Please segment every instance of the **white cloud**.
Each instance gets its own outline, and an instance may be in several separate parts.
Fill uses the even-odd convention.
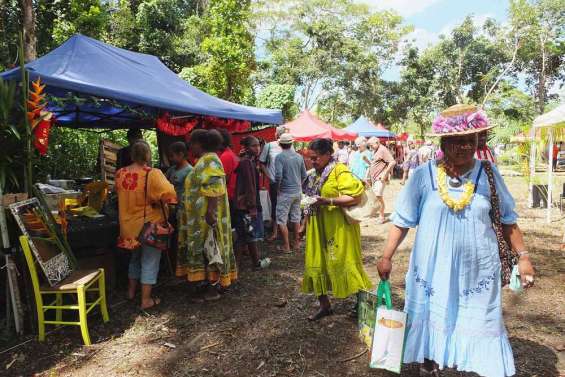
[[[405,37],[406,41],[411,42],[420,50],[422,50],[436,43],[439,39],[439,34],[430,31],[422,28],[415,28],[414,31],[409,34]]]
[[[355,0],[358,2],[367,4],[373,8],[379,10],[392,9],[398,12],[401,16],[405,17],[409,17],[413,15],[417,14],[428,8],[441,0]]]

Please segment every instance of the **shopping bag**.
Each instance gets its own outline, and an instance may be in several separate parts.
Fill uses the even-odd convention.
[[[210,227],[208,231],[207,237],[204,244],[204,249],[206,258],[209,266],[215,266],[219,269],[223,263],[221,251],[217,242],[217,227]]]
[[[377,369],[383,369],[400,374],[403,356],[406,326],[406,313],[399,311],[393,310],[391,298],[390,285],[388,281],[381,281],[377,291],[377,302],[378,306],[376,311],[375,326],[371,350],[370,367]],[[386,308],[382,304],[381,299],[384,298],[386,303]]]
[[[260,201],[262,209],[263,222],[264,221],[270,221],[271,219],[271,211],[272,211],[270,198],[269,193],[267,190],[262,189],[259,191],[260,197]]]
[[[358,319],[359,337],[366,345],[370,350],[372,343],[375,323],[377,304],[377,294],[363,290],[359,292],[357,311],[358,313]]]

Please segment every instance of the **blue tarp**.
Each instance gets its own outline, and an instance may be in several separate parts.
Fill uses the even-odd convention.
[[[360,116],[355,122],[348,126],[343,129],[347,131],[356,133],[360,136],[367,137],[376,137],[391,138],[395,137],[395,134],[385,129],[380,129],[373,125],[365,116]]]
[[[122,123],[135,122],[137,109],[153,115],[163,110],[179,115],[190,114],[215,116],[223,118],[245,120],[258,123],[273,124],[281,124],[283,120],[281,111],[263,109],[235,104],[215,97],[196,89],[170,70],[155,56],[138,53],[118,48],[88,37],[77,34],[49,53],[26,65],[32,81],[39,76],[53,95],[64,96],[69,92],[81,96],[89,96],[112,100],[125,106],[125,111],[102,101],[94,106],[91,104],[60,108],[52,108],[59,122],[70,123],[80,127],[100,127],[96,124],[99,120],[105,123]],[[21,77],[19,67],[0,74],[1,78],[19,80]]]

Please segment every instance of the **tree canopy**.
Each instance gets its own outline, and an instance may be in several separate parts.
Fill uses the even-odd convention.
[[[495,131],[500,140],[505,140],[531,123],[533,118],[556,100],[555,89],[562,87],[565,74],[565,0],[508,0],[508,21],[502,24],[490,18],[482,22],[470,14],[427,48],[417,48],[410,35],[414,28],[393,10],[377,11],[355,0],[41,0],[28,1],[6,0],[0,3],[0,70],[17,64],[19,35],[22,25],[35,25],[34,30],[26,30],[26,36],[34,32],[35,50],[39,56],[49,52],[75,33],[81,33],[127,49],[156,55],[171,69],[193,85],[213,95],[235,102],[282,110],[286,119],[291,119],[302,109],[314,110],[322,119],[336,125],[346,125],[361,115],[399,131],[409,131],[423,138],[434,115],[443,108],[459,102],[482,104],[499,127]],[[55,143],[63,147],[77,139],[85,149],[90,145],[88,136],[78,139],[70,133],[56,132]],[[401,73],[398,80],[390,81],[383,78],[391,66]],[[21,23],[25,15],[33,15],[32,22]],[[5,123],[4,134],[11,132]]]

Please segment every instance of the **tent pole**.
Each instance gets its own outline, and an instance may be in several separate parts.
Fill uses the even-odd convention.
[[[548,130],[549,135],[548,168],[548,178],[547,201],[547,206],[546,223],[551,223],[552,196],[553,187],[553,147],[554,143],[553,136],[553,128],[550,127]]]
[[[533,208],[533,185],[535,173],[536,159],[536,144],[535,140],[536,130],[533,126],[530,131],[530,161],[529,159],[530,165],[529,167],[530,171],[529,180],[529,184],[528,191],[529,189],[528,202],[528,208]]]

